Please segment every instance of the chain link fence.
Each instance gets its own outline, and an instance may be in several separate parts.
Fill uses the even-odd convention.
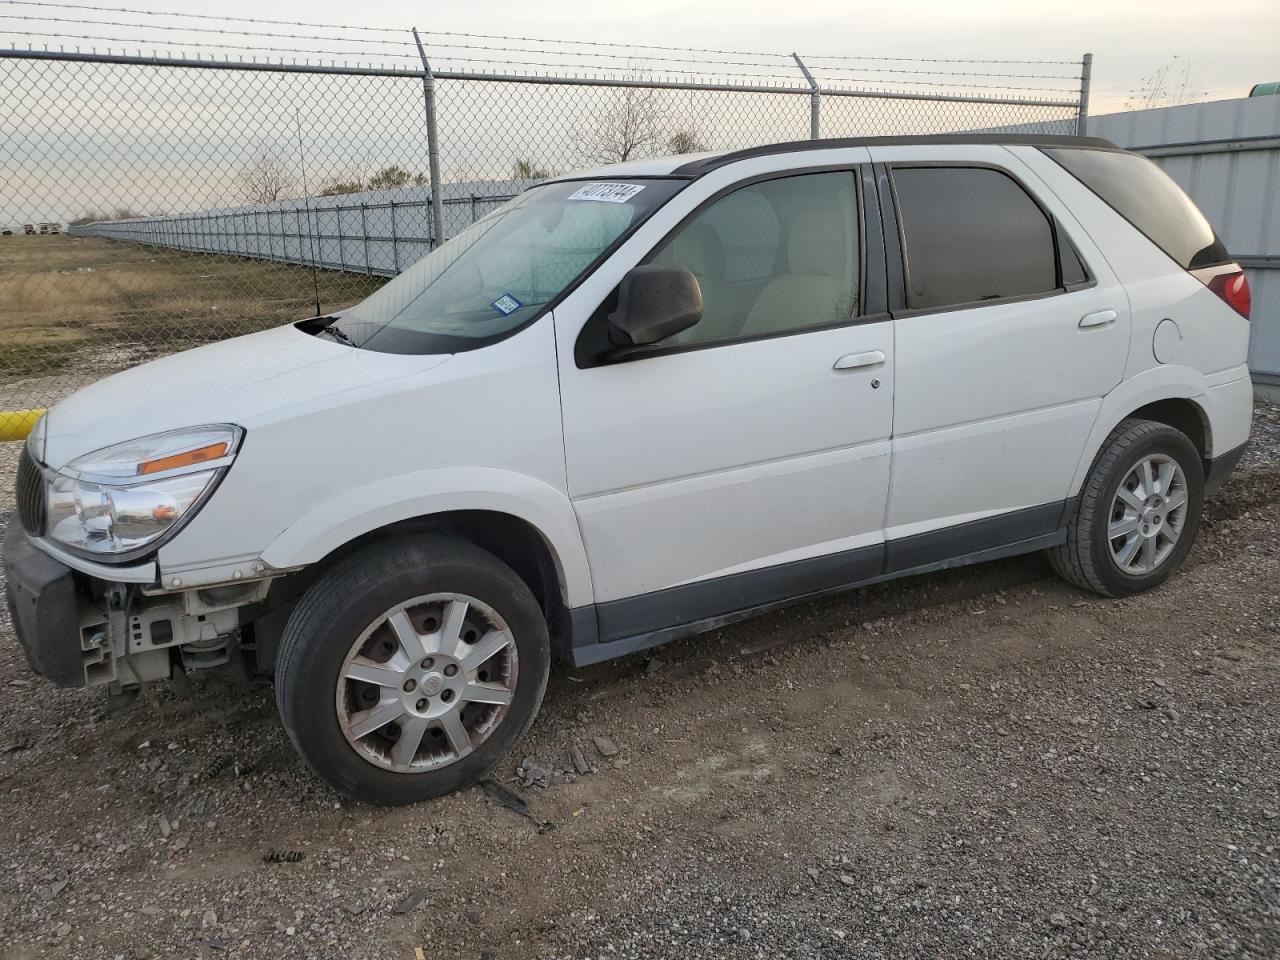
[[[386,67],[0,49],[0,435],[20,435],[30,415],[94,379],[164,354],[345,307],[361,299],[441,241],[542,178],[600,164],[663,154],[729,149],[782,140],[978,130],[1020,124],[1044,132],[1075,133],[1083,115],[1079,73],[1062,77],[1074,86],[1005,90],[985,74],[972,91],[958,72],[936,81],[925,63],[909,64],[920,88],[864,89],[840,78],[817,78],[799,59],[777,80],[662,79],[632,61],[602,77],[431,70],[426,61]]]

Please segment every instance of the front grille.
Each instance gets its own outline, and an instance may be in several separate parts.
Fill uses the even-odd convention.
[[[43,536],[46,519],[45,486],[41,472],[24,445],[19,460],[16,483],[16,497],[18,514],[24,529],[33,536]]]

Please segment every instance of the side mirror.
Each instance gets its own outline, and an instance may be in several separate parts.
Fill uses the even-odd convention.
[[[691,327],[701,319],[703,307],[701,291],[697,280],[690,271],[677,267],[650,264],[636,267],[627,273],[619,287],[617,308],[609,314],[610,340],[623,347],[652,344]]]

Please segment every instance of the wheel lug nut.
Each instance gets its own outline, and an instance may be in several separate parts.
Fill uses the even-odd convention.
[[[422,661],[421,665],[422,669],[427,670],[431,669],[433,665],[433,658],[427,657]]]
[[[417,684],[413,679],[408,679],[405,683],[403,687],[404,692],[409,693],[413,692],[416,688]]]
[[[425,711],[430,703],[424,698],[417,701],[416,708],[420,711]]]
[[[445,676],[452,677],[456,675],[458,671],[458,668],[456,664],[449,664],[444,669]]]

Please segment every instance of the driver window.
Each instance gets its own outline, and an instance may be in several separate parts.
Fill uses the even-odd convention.
[[[697,278],[703,297],[703,317],[696,325],[663,341],[662,346],[722,342],[753,338],[847,321],[858,313],[860,254],[855,180],[852,172],[832,172],[788,177],[751,184],[718,200],[680,227],[651,262],[687,269]]]

